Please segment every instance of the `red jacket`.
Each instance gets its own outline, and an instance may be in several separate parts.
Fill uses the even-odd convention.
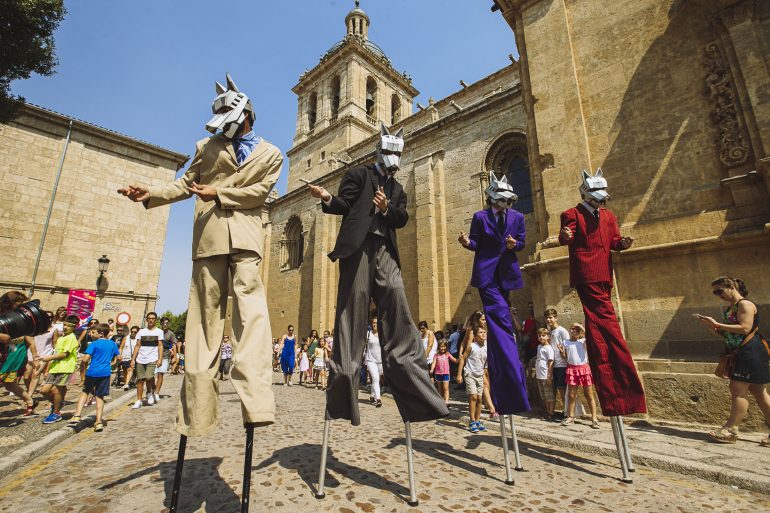
[[[573,234],[572,240],[565,240],[560,232],[559,239],[561,245],[568,245],[569,249],[570,281],[570,286],[574,287],[581,284],[603,282],[612,284],[612,263],[611,250],[620,250],[621,237],[615,216],[611,211],[601,207],[598,221],[581,203],[577,207],[569,209],[561,214],[561,227],[569,227]]]

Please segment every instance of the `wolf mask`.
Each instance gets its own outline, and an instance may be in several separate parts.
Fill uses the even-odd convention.
[[[228,73],[226,76],[227,88],[218,82],[215,83],[215,89],[218,96],[214,100],[212,104],[212,110],[214,115],[206,124],[206,128],[209,132],[215,133],[220,129],[226,138],[232,139],[239,131],[247,116],[254,122],[255,116],[250,99],[245,94],[241,93]]]
[[[582,200],[587,201],[592,200],[603,205],[610,199],[610,194],[605,190],[608,186],[607,182],[603,175],[601,168],[599,168],[593,176],[583,169],[582,174],[582,182],[579,189]]]
[[[404,146],[403,131],[403,126],[392,136],[386,127],[382,122],[381,129],[380,138],[377,145],[377,161],[383,170],[392,175],[397,172],[400,166],[400,161]]]
[[[508,183],[507,178],[504,174],[499,180],[492,170],[489,174],[489,185],[485,191],[487,203],[500,208],[509,208],[518,200],[518,196],[514,192],[512,187]]]

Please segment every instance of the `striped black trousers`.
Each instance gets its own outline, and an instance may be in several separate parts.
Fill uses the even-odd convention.
[[[410,314],[400,270],[386,239],[369,233],[360,249],[349,257],[340,259],[338,293],[335,324],[335,332],[326,410],[327,419],[349,419],[353,425],[359,425],[358,388],[359,374],[369,321],[369,306],[371,297],[377,308],[379,338],[382,350],[383,373],[393,395],[403,420],[413,422],[434,420],[448,415],[448,409],[431,382],[419,334]]]

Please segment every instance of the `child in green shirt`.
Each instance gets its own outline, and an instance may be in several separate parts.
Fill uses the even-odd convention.
[[[54,354],[38,358],[44,362],[51,362],[47,379],[41,389],[41,393],[52,403],[52,412],[42,421],[45,425],[63,420],[60,410],[64,400],[70,375],[76,370],[77,362],[78,340],[74,333],[75,328],[79,322],[79,318],[74,315],[68,315],[63,324],[64,336],[58,338],[54,350]]]

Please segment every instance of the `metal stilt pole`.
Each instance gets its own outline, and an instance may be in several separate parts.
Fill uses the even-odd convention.
[[[518,442],[514,423],[513,414],[509,415],[511,434],[512,432],[512,442],[514,453],[515,465],[514,470],[520,472],[524,470],[521,464]]]
[[[324,424],[321,459],[320,462],[319,477],[317,490],[315,496],[318,499],[322,499],[325,497],[324,486],[326,470],[327,456],[329,433],[330,423],[330,419],[326,419]]]
[[[625,432],[625,429],[623,421],[621,417],[617,417],[618,419],[618,425],[625,456],[627,467],[629,472],[635,472],[635,468],[633,464]]]
[[[500,424],[501,438],[503,451],[505,471],[506,475],[505,484],[509,485],[513,485],[514,481],[512,475],[510,464],[510,460],[507,436],[506,432],[505,417],[504,415],[500,415],[499,418]]]
[[[408,472],[410,496],[407,502],[410,506],[414,507],[419,505],[419,501],[416,494],[414,473],[412,448],[411,429],[410,422],[406,421],[405,424],[405,435],[407,455]]]
[[[178,451],[178,455],[176,465],[172,490],[171,501],[169,512],[172,513],[176,513],[177,509],[183,466],[185,455],[187,436],[183,435],[180,435],[180,439]]]
[[[629,476],[626,457],[623,452],[623,444],[621,440],[620,428],[618,427],[619,417],[611,417],[611,423],[618,456],[622,472],[622,476],[621,480],[625,483],[632,483],[632,479]]]
[[[249,509],[250,487],[252,461],[253,445],[254,425],[250,423],[246,425],[246,441],[244,465],[243,490],[241,501],[241,513],[248,513]]]

